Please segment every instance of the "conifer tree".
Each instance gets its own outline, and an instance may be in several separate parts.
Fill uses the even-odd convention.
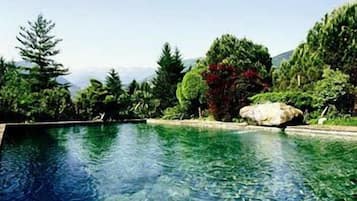
[[[154,88],[153,89],[153,93],[155,97],[160,100],[160,105],[159,109],[162,111],[167,108],[173,106],[177,104],[176,92],[177,84],[182,80],[184,67],[180,53],[177,48],[173,54],[169,43],[165,43],[162,50],[162,53],[158,61],[159,68],[156,72],[156,76],[153,81]]]
[[[35,65],[31,68],[29,68],[29,76],[31,79],[31,84],[34,91],[39,91],[43,89],[50,89],[55,87],[60,84],[55,81],[58,76],[64,75],[68,72],[68,68],[64,68],[62,64],[56,62],[53,57],[59,54],[60,50],[56,48],[59,42],[63,40],[57,38],[53,35],[51,33],[54,27],[55,27],[55,23],[50,20],[45,19],[40,13],[35,21],[28,21],[28,27],[21,26],[20,29],[19,36],[16,37],[20,44],[20,46],[15,47],[20,50],[20,54],[23,60],[27,61]]]
[[[108,92],[114,96],[116,98],[117,98],[123,93],[122,84],[118,73],[113,69],[112,68],[109,72],[107,77],[106,78],[106,85]]]
[[[287,61],[282,63],[280,67],[274,73],[274,82],[276,90],[297,89],[310,90],[314,83],[322,79],[323,71],[326,68],[330,68],[333,70],[339,70],[343,73],[349,76],[349,82],[357,87],[357,42],[356,38],[357,32],[357,3],[348,3],[325,15],[323,19],[315,24],[311,30],[307,33],[306,41],[296,48],[291,58]]]
[[[4,57],[0,57],[0,89],[4,83],[5,79],[5,75],[8,67],[8,65]]]
[[[135,79],[133,80],[132,81],[128,86],[128,93],[129,95],[133,95],[135,92],[139,87],[139,84]]]

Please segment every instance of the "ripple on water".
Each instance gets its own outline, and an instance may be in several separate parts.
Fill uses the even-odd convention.
[[[26,135],[15,134],[5,139],[0,158],[0,200],[142,200],[285,200],[318,200],[353,199],[357,179],[357,145],[352,142],[318,140],[288,137],[279,135],[251,132],[235,134],[234,132],[176,127],[151,126],[143,124],[113,124],[115,125],[62,128],[54,128],[33,132],[29,131]]]

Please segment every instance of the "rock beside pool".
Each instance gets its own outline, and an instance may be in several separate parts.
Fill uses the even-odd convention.
[[[303,121],[303,112],[295,107],[281,103],[267,103],[263,104],[259,104],[250,106],[243,107],[240,111],[240,116],[254,122],[259,125],[268,126],[279,126],[295,124],[301,124]]]

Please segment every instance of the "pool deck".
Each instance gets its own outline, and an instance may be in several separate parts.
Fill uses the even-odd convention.
[[[261,130],[275,132],[279,132],[283,131],[288,135],[296,135],[313,136],[329,138],[337,138],[350,139],[357,140],[357,126],[339,126],[317,125],[289,126],[285,128],[272,127],[260,126],[253,126],[246,123],[221,122],[216,121],[196,120],[170,120],[152,119],[148,119],[146,123],[151,124],[177,125],[210,128],[222,129],[233,130]]]
[[[189,126],[207,128],[212,128],[230,130],[240,130],[244,129],[257,130],[257,129],[262,130],[277,132],[281,131],[281,129],[276,127],[265,127],[259,126],[247,125],[247,123],[224,122],[215,121],[203,120],[172,120],[152,119],[147,119],[147,123],[150,124],[155,124],[174,125]]]
[[[311,135],[315,135],[329,137],[327,136],[342,137],[346,137],[353,138],[357,140],[357,126],[342,126],[322,125],[302,125],[298,126],[288,126],[284,131],[288,134],[292,134]]]

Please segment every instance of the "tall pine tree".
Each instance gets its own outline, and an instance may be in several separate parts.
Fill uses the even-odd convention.
[[[109,93],[113,95],[116,99],[123,93],[122,85],[119,74],[113,69],[112,68],[109,72],[107,77],[106,78],[106,87]]]
[[[23,60],[30,62],[35,66],[28,69],[32,87],[33,91],[39,91],[43,89],[50,89],[55,87],[59,85],[56,80],[57,77],[63,75],[67,74],[68,70],[67,68],[64,68],[62,64],[56,62],[53,57],[60,53],[60,50],[55,48],[62,40],[55,37],[51,32],[55,26],[55,23],[50,20],[45,19],[42,15],[38,15],[37,19],[34,22],[28,21],[28,27],[21,26],[20,28],[21,30],[16,38],[20,42],[21,46],[15,47],[20,50],[20,54]]]
[[[177,48],[173,54],[169,43],[165,43],[162,50],[162,53],[158,61],[159,68],[156,72],[156,76],[153,81],[154,88],[153,89],[153,93],[155,97],[160,100],[160,104],[159,109],[162,111],[167,108],[173,106],[177,104],[176,92],[177,84],[182,80],[184,67],[180,53]]]

